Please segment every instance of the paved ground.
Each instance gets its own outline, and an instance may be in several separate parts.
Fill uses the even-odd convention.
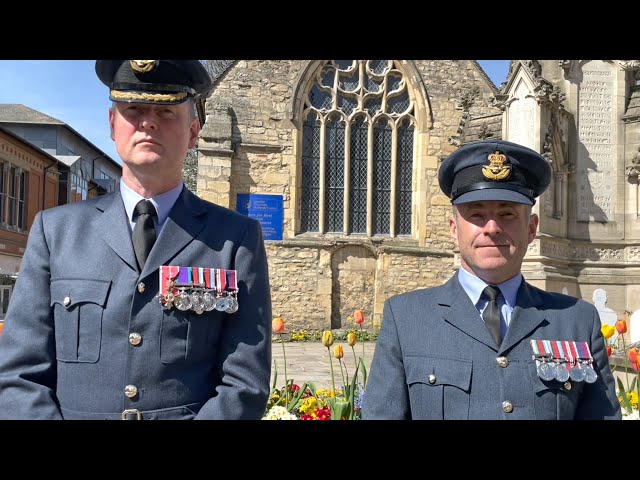
[[[305,381],[314,381],[317,388],[331,388],[331,373],[327,348],[323,346],[321,342],[285,342],[287,366],[287,375],[289,379],[293,378],[295,383],[301,386]],[[277,382],[279,388],[285,384],[284,375],[283,351],[281,342],[273,342],[273,356],[277,365],[278,377]],[[350,383],[355,369],[354,355],[350,346],[345,342],[336,342],[343,345],[344,352],[343,363],[346,367]],[[364,342],[365,348],[364,360],[368,371],[369,370],[375,347],[375,342]],[[336,386],[343,383],[338,360],[333,358],[333,364]],[[356,358],[362,356],[362,342],[355,345]],[[272,367],[272,383],[274,373]]]

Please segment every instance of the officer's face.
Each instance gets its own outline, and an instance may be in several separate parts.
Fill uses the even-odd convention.
[[[454,214],[450,220],[450,229],[452,240],[459,249],[463,268],[489,283],[496,284],[506,281],[520,272],[521,265],[529,243],[535,238],[538,222],[538,216],[530,213],[531,207],[523,204],[497,201],[483,201],[460,204],[454,207]]]
[[[115,103],[109,114],[111,137],[115,142],[116,148],[126,167],[140,174],[148,173],[173,178],[180,178],[183,163],[188,150],[195,147],[199,131],[199,123],[197,117],[194,118],[192,103],[188,101],[177,105],[158,105],[138,103]]]

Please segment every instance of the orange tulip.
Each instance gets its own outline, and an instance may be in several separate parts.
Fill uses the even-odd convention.
[[[616,322],[615,327],[619,334],[623,334],[627,332],[627,325],[625,320],[623,319],[621,319]]]
[[[349,333],[347,336],[347,341],[349,345],[349,346],[353,347],[356,343],[356,337],[355,332],[349,332]]]
[[[361,325],[365,322],[365,318],[363,310],[362,310],[359,309],[354,312],[354,322],[359,325]]]
[[[635,347],[628,350],[628,358],[631,363],[632,364],[636,364],[638,361],[639,356],[638,353],[637,349]]]
[[[343,358],[344,354],[343,350],[342,345],[335,345],[333,349],[333,353],[335,358],[339,359]]]
[[[281,317],[276,317],[272,322],[272,329],[273,333],[279,334],[283,332],[285,328],[285,324],[283,318]]]
[[[322,337],[322,343],[325,347],[329,348],[333,343],[333,335],[331,331],[327,330],[323,332]]]
[[[0,322],[0,334],[1,334],[3,329],[4,323],[5,322]]]

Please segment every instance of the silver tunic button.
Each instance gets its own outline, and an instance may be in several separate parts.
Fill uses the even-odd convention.
[[[506,368],[509,364],[509,362],[507,358],[503,356],[499,357],[497,357],[496,360],[498,364],[501,368]]]
[[[502,404],[502,408],[505,413],[510,413],[513,411],[513,407],[512,403],[508,401],[504,401]]]
[[[124,390],[125,396],[129,397],[127,398],[132,398],[136,396],[138,392],[137,386],[133,385],[127,385]]]
[[[135,333],[129,333],[129,342],[131,345],[136,346],[140,344],[142,340],[142,336],[138,333],[133,332]]]
[[[434,384],[436,381],[436,376],[434,374],[430,374],[428,378],[429,385],[430,384]]]
[[[570,381],[566,381],[563,386],[568,391],[570,391],[572,389],[572,385]]]
[[[145,289],[145,284],[142,282],[141,282],[137,285],[137,289],[139,293],[144,293]]]
[[[66,307],[68,307],[70,305],[71,301],[70,297],[68,296],[66,296],[63,301],[63,305]]]

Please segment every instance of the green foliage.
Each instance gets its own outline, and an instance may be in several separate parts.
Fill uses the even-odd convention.
[[[188,152],[184,162],[182,173],[183,180],[187,188],[192,192],[196,193],[197,186],[198,166],[198,158],[196,149],[193,149]]]

